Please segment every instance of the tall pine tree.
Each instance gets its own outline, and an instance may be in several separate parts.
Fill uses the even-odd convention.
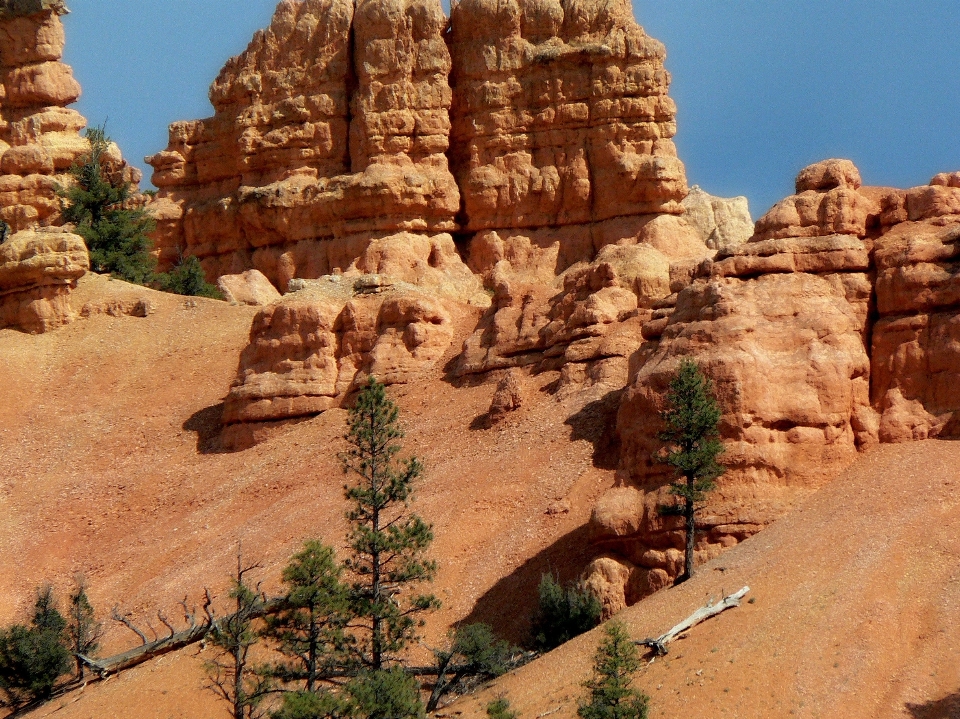
[[[351,623],[357,631],[357,657],[362,667],[378,673],[397,660],[400,652],[415,639],[417,627],[423,624],[417,616],[440,605],[434,595],[417,593],[417,585],[433,579],[437,563],[426,558],[425,553],[433,538],[432,528],[409,509],[415,482],[422,474],[423,466],[415,456],[405,460],[398,459],[403,432],[399,424],[399,407],[386,397],[385,386],[371,377],[360,393],[349,414],[347,440],[350,449],[340,455],[343,470],[355,480],[345,486],[345,496],[352,506],[346,515],[351,524],[348,540],[352,554],[344,565],[355,577],[350,596]]]
[[[692,578],[696,528],[696,513],[698,506],[716,486],[715,481],[726,470],[717,460],[724,450],[719,438],[718,426],[722,413],[714,396],[712,384],[693,360],[683,359],[670,384],[666,407],[660,415],[666,427],[659,437],[665,443],[667,452],[664,461],[674,468],[679,480],[671,484],[670,492],[683,503],[674,510],[666,507],[667,512],[683,515],[685,522],[685,569],[677,583]]]

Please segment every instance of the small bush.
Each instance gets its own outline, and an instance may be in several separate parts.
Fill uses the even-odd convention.
[[[630,639],[623,625],[618,622],[612,622],[605,628],[605,638],[595,654],[594,676],[583,685],[590,690],[589,700],[580,704],[578,714],[581,719],[647,719],[649,698],[643,693],[630,687],[632,676],[639,668],[640,660],[636,646]]]
[[[422,719],[425,715],[424,706],[419,693],[419,686],[414,678],[408,675],[399,666],[390,669],[370,671],[350,681],[344,688],[348,697],[350,715],[359,719]]]
[[[575,584],[564,589],[551,575],[543,575],[538,591],[539,597],[539,606],[537,615],[534,620],[533,635],[536,648],[543,651],[548,651],[595,627],[601,622],[602,604],[590,591],[580,584]]]
[[[198,259],[194,255],[184,259],[167,273],[161,273],[156,276],[159,288],[163,291],[186,296],[198,296],[216,299],[223,299],[217,287],[207,282],[204,271]]]
[[[517,719],[518,715],[512,708],[508,699],[501,697],[487,704],[486,712],[489,719]]]
[[[15,625],[0,632],[0,688],[5,696],[5,705],[10,706],[19,706],[30,700],[40,700],[51,697],[57,679],[71,670],[71,656],[64,643],[64,633],[67,623],[56,607],[55,599],[51,587],[44,587],[38,591],[30,626]]]
[[[285,693],[281,708],[271,714],[271,719],[331,719],[347,716],[347,709],[342,699],[328,692],[317,693],[304,691]]]

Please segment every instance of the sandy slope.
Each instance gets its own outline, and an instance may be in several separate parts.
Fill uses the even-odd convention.
[[[74,572],[87,574],[94,603],[105,614],[115,603],[144,625],[160,608],[173,618],[184,594],[196,601],[205,585],[223,594],[240,539],[247,556],[263,561],[266,590],[274,590],[281,567],[305,538],[318,536],[340,548],[343,543],[343,477],[336,460],[347,413],[333,410],[251,450],[218,454],[214,437],[220,403],[234,375],[255,310],[205,300],[191,301],[89,276],[78,291],[78,303],[147,295],[158,309],[149,318],[93,316],[41,337],[0,330],[0,623],[22,617],[29,607],[33,587],[48,579],[64,592]],[[515,640],[525,632],[540,574],[553,568],[569,578],[584,562],[583,527],[595,498],[612,482],[612,471],[594,467],[594,443],[604,427],[604,413],[559,399],[547,390],[555,374],[531,379],[526,406],[497,429],[470,428],[490,404],[494,385],[455,388],[442,380],[440,369],[435,376],[409,387],[391,389],[408,430],[406,446],[424,459],[427,470],[415,508],[435,526],[434,554],[442,565],[434,589],[445,605],[424,630],[426,642],[440,642],[451,623],[467,616],[492,623]],[[210,717],[222,709],[199,690],[202,674],[196,661],[177,664],[168,658],[67,700],[57,717]],[[129,631],[113,625],[106,639],[106,650],[124,649],[137,641]],[[569,502],[569,513],[546,513],[560,499]]]
[[[947,719],[960,716],[960,442],[929,441],[875,448],[837,480],[783,520],[702,569],[692,582],[663,592],[620,614],[635,639],[661,634],[709,599],[750,585],[754,600],[699,626],[673,645],[669,657],[644,666],[636,681],[652,698],[652,716],[689,719],[799,717]],[[597,629],[496,683],[483,693],[447,708],[446,715],[479,718],[487,701],[505,694],[524,718],[551,716],[560,719],[575,717],[580,683],[588,676],[599,634]]]

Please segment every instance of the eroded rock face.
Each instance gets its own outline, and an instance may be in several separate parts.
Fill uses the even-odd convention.
[[[881,413],[880,436],[884,442],[910,441],[935,436],[957,436],[960,430],[960,263],[960,183],[957,173],[936,176],[930,186],[915,188],[901,194],[902,203],[896,211],[906,218],[877,240],[875,252],[877,309],[880,317],[873,330],[872,363],[873,367],[872,400]]]
[[[89,142],[79,134],[87,122],[81,115],[67,107],[78,99],[81,91],[69,66],[61,62],[65,38],[60,16],[66,12],[65,3],[54,0],[7,0],[0,4],[0,220],[9,224],[14,232],[59,224],[60,203],[56,193],[57,186],[69,184],[68,167],[89,151]],[[108,158],[114,170],[131,182],[140,182],[139,172],[125,165],[116,146],[112,146]]]
[[[306,419],[337,405],[371,374],[386,384],[400,384],[413,381],[432,369],[449,348],[453,335],[452,314],[457,313],[456,304],[405,283],[395,283],[376,276],[337,276],[298,282],[302,288],[260,311],[253,322],[249,345],[241,355],[238,375],[224,405],[224,444],[239,449],[261,440],[284,422]]]
[[[639,351],[618,418],[621,454],[619,475],[624,486],[601,499],[591,521],[593,540],[609,561],[619,558],[630,575],[658,570],[657,582],[671,581],[682,571],[683,530],[678,518],[661,516],[658,507],[672,502],[668,487],[674,476],[658,459],[660,419],[670,379],[683,358],[693,358],[713,381],[722,410],[721,429],[727,470],[698,518],[697,561],[706,561],[780,517],[799,499],[827,482],[855,458],[859,447],[878,440],[879,416],[870,403],[869,316],[873,290],[866,213],[853,228],[821,213],[822,222],[781,221],[784,207],[861,207],[861,200],[836,193],[859,183],[859,175],[850,163],[828,162],[805,170],[798,179],[798,195],[780,203],[757,224],[757,233],[746,243],[728,247],[697,268],[692,282],[675,295],[660,302],[641,329],[647,344]],[[863,194],[862,203],[878,210],[880,204]]]
[[[450,58],[442,33],[447,21],[438,0],[363,0],[355,6],[352,0],[281,1],[269,29],[258,33],[245,53],[229,61],[210,90],[216,114],[212,119],[171,125],[169,149],[148,159],[155,169],[154,182],[161,190],[155,208],[160,222],[156,239],[162,265],[181,251],[200,257],[210,277],[256,268],[283,290],[293,277],[318,277],[344,267],[358,255],[344,257],[349,249],[404,231],[444,232],[454,229],[460,198],[445,155],[449,143]]]
[[[76,315],[69,301],[70,291],[76,287],[77,280],[89,269],[89,256],[82,238],[58,228],[43,228],[35,231],[27,230],[16,233],[0,245],[0,328],[10,327],[33,333],[41,333],[58,327],[70,321]]]

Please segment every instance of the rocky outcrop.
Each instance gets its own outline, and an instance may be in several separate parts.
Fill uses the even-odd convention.
[[[884,220],[902,220],[877,239],[875,249],[877,310],[880,317],[873,329],[872,358],[872,401],[881,412],[880,439],[886,442],[910,441],[935,436],[957,436],[960,431],[960,173],[936,176],[928,186],[886,193]]]
[[[338,275],[311,281],[297,280],[296,291],[260,311],[253,321],[249,344],[241,356],[237,378],[224,404],[224,444],[236,450],[262,440],[283,424],[308,418],[336,406],[370,374],[387,384],[402,384],[418,378],[435,366],[451,345],[456,304],[403,282],[394,282],[377,275],[350,276]]]
[[[66,170],[89,150],[89,142],[79,134],[87,122],[81,115],[67,107],[78,99],[81,91],[69,66],[61,62],[65,38],[60,16],[66,12],[65,3],[55,0],[6,0],[0,7],[0,219],[17,231],[59,224],[60,205],[56,188],[71,182]],[[110,147],[108,160],[124,178],[135,183],[140,181],[139,172],[123,164],[118,147]]]
[[[447,164],[450,56],[442,34],[447,21],[438,0],[327,0],[281,1],[270,28],[257,34],[246,52],[230,61],[210,89],[216,115],[206,120],[173,124],[168,149],[148,159],[155,169],[154,182],[161,190],[154,206],[159,226],[156,238],[162,264],[172,262],[180,251],[200,257],[209,277],[257,269],[283,290],[292,278],[315,278],[348,266],[370,242],[405,230],[435,234],[453,230],[461,198]]]
[[[465,0],[455,5],[451,14],[454,92],[451,157],[464,199],[464,225],[468,231],[551,227],[593,223],[619,217],[682,212],[680,204],[687,192],[685,174],[672,140],[676,132],[675,105],[668,95],[669,76],[664,67],[664,45],[646,35],[634,19],[630,2],[586,3],[563,0],[514,0],[506,3],[483,0]]]
[[[750,214],[747,197],[723,198],[710,195],[697,186],[693,186],[682,204],[685,211],[685,220],[694,226],[709,248],[728,253],[745,243],[753,236],[755,229],[754,223]]]
[[[76,315],[69,301],[70,291],[76,287],[77,280],[89,269],[89,257],[82,237],[54,228],[43,228],[36,231],[27,230],[16,233],[0,245],[0,328],[10,327],[33,333],[41,333],[58,327],[70,321]]]
[[[712,380],[723,411],[721,427],[727,470],[698,519],[697,559],[704,561],[745,539],[782,515],[800,498],[826,483],[855,458],[859,447],[878,440],[879,418],[870,401],[869,321],[873,289],[867,228],[879,221],[879,202],[859,191],[859,176],[852,164],[831,161],[806,169],[798,179],[798,194],[780,203],[757,223],[757,233],[746,243],[719,251],[715,259],[699,265],[692,283],[658,304],[642,330],[647,343],[639,352],[617,420],[621,444],[620,475],[622,486],[600,500],[590,524],[597,550],[620,559],[642,587],[650,572],[657,571],[656,584],[676,577],[682,569],[683,532],[678,518],[662,516],[658,507],[671,503],[669,468],[659,462],[659,416],[670,380],[681,359],[693,357]],[[797,208],[816,208],[805,214],[799,220],[791,213]]]

